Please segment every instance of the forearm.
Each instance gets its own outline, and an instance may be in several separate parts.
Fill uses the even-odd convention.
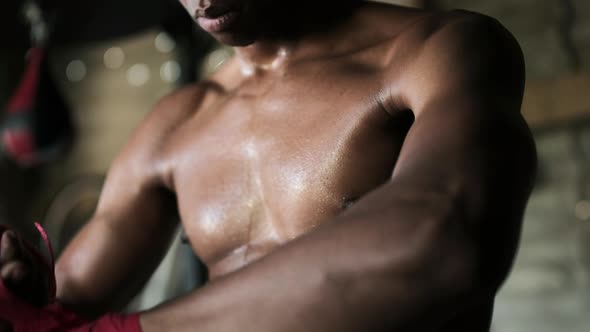
[[[288,331],[389,331],[396,327],[426,328],[424,324],[439,324],[450,314],[446,305],[434,310],[435,305],[454,302],[457,311],[462,299],[471,290],[468,259],[455,243],[464,243],[440,233],[442,226],[431,223],[450,217],[446,204],[435,198],[431,202],[427,196],[422,199],[398,197],[390,201],[390,212],[375,214],[370,197],[349,213],[336,219],[331,223],[283,247],[251,266],[225,277],[194,293],[144,314],[143,319],[144,331],[230,331],[234,330],[263,332]],[[391,223],[391,216],[395,216],[400,220]]]
[[[59,259],[56,265],[57,297],[59,301],[81,313],[94,318],[107,312],[120,310],[141,288],[147,280],[165,252],[175,227],[174,222],[170,222],[169,226],[153,232],[147,227],[140,229],[136,227],[127,229],[123,224],[113,228],[109,222],[99,217],[95,217],[76,235]]]

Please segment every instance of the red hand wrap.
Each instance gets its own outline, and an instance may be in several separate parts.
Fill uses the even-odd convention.
[[[12,324],[13,332],[133,332],[141,332],[139,320],[139,314],[126,315],[112,314],[108,314],[94,321],[83,318],[72,311],[64,307],[54,299],[54,293],[50,295],[51,303],[43,308],[36,307],[20,299],[12,294],[5,286],[0,277],[0,320],[5,320]],[[55,281],[53,273],[53,262],[51,262],[50,266],[50,292],[55,291]],[[29,244],[25,242],[25,247],[32,252],[33,256],[38,259],[42,256]],[[48,245],[45,232],[38,226]],[[2,233],[3,229],[0,225],[0,237]],[[51,257],[52,255],[50,246],[48,246]]]
[[[80,326],[67,331],[70,332],[141,332],[141,329],[139,319],[139,314],[126,315],[112,314],[108,314],[95,321]]]

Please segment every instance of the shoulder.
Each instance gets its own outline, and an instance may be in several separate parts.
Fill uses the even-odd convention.
[[[426,13],[413,24],[403,31],[399,38],[406,47],[410,48],[416,53],[412,55],[425,56],[436,56],[440,58],[451,56],[456,56],[471,63],[475,60],[498,58],[498,55],[502,55],[501,60],[518,61],[522,62],[523,56],[518,43],[511,33],[496,19],[482,14],[463,10],[454,10],[449,12],[435,13]]]
[[[140,173],[149,176],[155,176],[162,171],[161,163],[164,159],[163,153],[170,142],[172,134],[202,108],[203,102],[216,90],[216,84],[209,82],[199,82],[179,89],[165,96],[154,106],[152,111],[144,118],[134,131],[127,143],[114,162],[113,167],[122,166],[127,169],[136,169],[136,173]]]
[[[139,129],[144,131],[157,128],[156,133],[160,134],[164,134],[182,123],[200,110],[206,99],[217,92],[221,89],[218,84],[211,81],[203,81],[176,90],[160,99],[154,107],[152,112],[145,118]]]
[[[536,155],[533,138],[527,125],[520,113],[525,83],[525,65],[522,51],[514,36],[497,20],[486,15],[460,10],[441,13],[426,13],[400,33],[395,42],[395,56],[385,69],[387,77],[383,91],[388,91],[384,105],[393,110],[405,109],[413,112],[415,117],[414,134],[427,137],[429,132],[443,131],[446,127],[448,136],[460,134],[460,127],[465,132],[477,133],[478,140],[472,143],[488,148],[490,140],[503,141],[502,154],[506,159],[511,152],[513,160],[518,160],[520,165],[528,165],[527,172],[536,167]]]
[[[209,81],[204,81],[181,88],[165,96],[155,105],[153,109],[140,124],[135,131],[131,140],[141,144],[143,146],[155,147],[162,144],[170,134],[200,110],[205,102],[221,88],[216,83]]]
[[[391,72],[410,92],[407,98],[430,98],[429,94],[439,94],[452,93],[458,90],[480,97],[501,95],[520,103],[523,94],[525,77],[525,67],[523,54],[518,43],[511,33],[496,19],[477,13],[459,10],[449,12],[428,14],[400,34],[397,46],[403,50],[403,68],[401,74],[398,66],[397,73]]]
[[[460,61],[456,67],[468,70],[496,67],[500,66],[507,69],[517,69],[520,73],[524,72],[524,58],[518,43],[511,33],[496,19],[482,14],[460,10],[456,10],[442,14],[434,15],[419,28],[423,34],[421,56],[438,58],[442,61]]]

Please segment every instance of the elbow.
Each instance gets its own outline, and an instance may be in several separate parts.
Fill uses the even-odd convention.
[[[410,263],[402,264],[389,268],[393,273],[394,279],[405,285],[410,285],[415,294],[422,295],[427,299],[444,303],[461,303],[478,296],[484,288],[479,277],[477,257],[473,249],[462,242],[455,242],[450,239],[436,244],[430,244],[427,252],[424,248],[406,259],[413,261]]]
[[[382,285],[379,291],[386,290],[383,295],[390,294],[394,297],[407,295],[409,291],[416,295],[445,297],[451,299],[471,294],[480,288],[477,237],[475,224],[466,197],[464,187],[460,181],[437,188],[421,188],[399,185],[387,187],[387,195],[376,193],[357,207],[357,213],[351,212],[348,216],[350,231],[355,234],[354,241],[347,242],[347,248],[354,248],[351,255],[347,255],[345,262],[355,261],[355,265],[337,264],[337,278],[328,278],[332,281],[342,279],[351,281],[359,279],[363,289],[367,284]]]
[[[407,271],[417,277],[421,275],[424,279],[424,288],[431,289],[433,293],[452,300],[472,300],[493,297],[509,273],[511,262],[514,256],[518,233],[513,223],[507,231],[499,230],[499,225],[489,216],[482,213],[483,209],[472,195],[470,196],[459,190],[451,193],[436,203],[440,207],[431,209],[430,215],[423,220],[423,232],[417,235],[406,260],[412,262]]]
[[[63,260],[59,260],[55,267],[56,291],[56,296],[59,301],[65,304],[70,305],[76,305],[83,302],[81,296],[77,295],[79,292],[76,291],[77,278],[75,274],[75,269],[71,268],[68,264],[63,262]]]
[[[74,270],[68,267],[69,266],[60,260],[57,263],[55,267],[55,271],[56,287],[57,297],[61,300],[68,297],[69,290],[71,290],[74,283],[73,280],[75,280],[74,274]]]
[[[98,300],[99,296],[96,294],[92,295],[85,291],[83,279],[79,274],[77,269],[71,266],[62,260],[59,260],[55,267],[56,287],[56,297],[60,303],[70,308],[75,309],[76,312],[90,318],[95,318],[103,314],[109,310],[105,305],[100,305]]]
[[[407,243],[401,245],[406,247],[398,249],[398,253],[404,253],[391,261],[390,270],[398,274],[414,280],[422,280],[424,289],[429,289],[435,294],[452,298],[460,297],[472,294],[481,288],[478,271],[479,267],[478,259],[479,255],[476,234],[472,226],[471,218],[461,191],[456,189],[443,191],[431,195],[432,199],[425,205],[423,216],[415,220],[415,228],[413,233],[407,234]]]

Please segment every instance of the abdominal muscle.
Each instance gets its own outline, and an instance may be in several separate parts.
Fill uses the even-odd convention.
[[[264,248],[256,248],[255,246],[247,245],[243,245],[232,252],[223,258],[214,263],[208,265],[209,271],[209,276],[211,281],[224,275],[235,271],[265,256],[273,250],[276,246]]]
[[[206,249],[202,245],[205,243],[196,243],[201,249],[210,250],[208,255],[201,256],[209,271],[209,278],[213,280],[229,273],[233,272],[254,262],[270,253],[277,248],[310,231],[314,228],[316,224],[307,222],[295,223],[289,227],[284,227],[280,221],[272,222],[268,220],[261,219],[259,220],[252,220],[246,227],[242,227],[240,236],[243,240],[239,242],[234,242],[229,239],[213,241]],[[237,231],[228,229],[225,231],[229,233]],[[193,244],[193,248],[198,252],[198,250]],[[332,219],[326,217],[324,220]],[[220,249],[225,247],[225,251]]]

